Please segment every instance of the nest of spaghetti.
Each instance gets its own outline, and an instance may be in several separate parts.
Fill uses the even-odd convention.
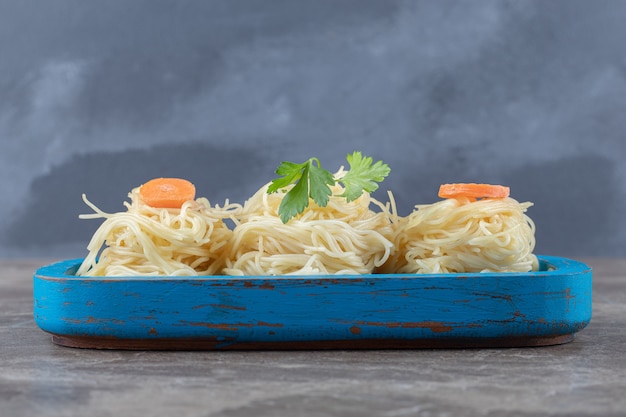
[[[76,275],[95,276],[135,276],[139,275],[158,276],[178,276],[211,275],[219,274],[225,265],[224,249],[232,236],[232,231],[223,220],[231,218],[241,209],[241,205],[225,203],[224,207],[212,206],[206,198],[188,199],[179,207],[154,207],[146,203],[142,198],[137,187],[128,194],[130,202],[123,202],[128,211],[115,213],[106,213],[100,210],[83,195],[83,200],[95,213],[79,216],[88,219],[99,218],[104,220],[93,236],[87,248],[89,252],[78,270]]]
[[[246,201],[238,218],[228,250],[224,275],[257,275],[372,274],[388,260],[395,248],[389,238],[392,232],[389,207],[374,198],[368,193],[364,193],[354,201],[348,202],[341,196],[343,189],[340,185],[333,186],[329,202],[324,208],[312,202],[301,214],[284,224],[278,216],[279,205],[284,197],[283,193],[267,193],[268,183]]]
[[[393,254],[378,272],[411,274],[442,273],[504,272],[526,272],[538,270],[538,259],[533,253],[535,245],[535,224],[525,211],[533,204],[529,202],[521,203],[511,197],[478,199],[463,196],[448,198],[428,205],[416,205],[412,213],[405,217],[395,217],[393,239],[395,250]]]

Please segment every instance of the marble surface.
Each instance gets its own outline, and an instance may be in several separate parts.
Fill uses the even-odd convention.
[[[232,416],[276,417],[287,416],[372,416],[391,417],[414,416],[625,416],[626,409],[626,260],[588,259],[587,263],[594,269],[593,319],[572,343],[553,347],[500,349],[256,352],[146,352],[81,350],[56,346],[35,324],[32,317],[32,272],[46,260],[0,260],[0,415],[5,416],[201,416],[205,417]]]

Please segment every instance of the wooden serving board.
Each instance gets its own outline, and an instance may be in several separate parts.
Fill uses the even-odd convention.
[[[574,260],[540,255],[541,271],[525,273],[424,274],[420,275],[388,274],[341,276],[255,276],[239,277],[217,276],[185,277],[79,277],[74,274],[82,259],[64,261],[41,267],[34,275],[34,316],[38,327],[52,335],[53,342],[60,345],[81,348],[153,350],[312,349],[449,348],[510,347],[555,345],[568,342],[590,322],[592,307],[592,272],[589,266]]]

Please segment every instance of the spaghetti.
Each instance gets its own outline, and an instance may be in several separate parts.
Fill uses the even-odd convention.
[[[104,222],[96,231],[87,248],[89,252],[78,270],[76,275],[101,276],[140,275],[169,275],[173,276],[196,275],[212,275],[220,272],[224,264],[223,251],[233,232],[226,225],[223,220],[232,216],[241,206],[227,203],[224,208],[212,207],[207,199],[201,198],[184,202],[180,208],[158,208],[152,207],[143,202],[139,194],[139,188],[135,188],[129,193],[130,203],[125,202],[128,211],[110,214],[102,212],[83,195],[84,201],[95,213],[79,216],[84,219],[103,218]]]
[[[395,255],[382,267],[380,272],[399,273],[499,272],[526,272],[538,269],[538,261],[533,252],[535,244],[535,224],[525,213],[532,203],[520,203],[513,198],[477,199],[463,197],[446,199],[429,205],[417,205],[409,216],[397,220],[394,225],[395,231],[393,239],[396,248]]]
[[[254,194],[244,205],[239,220],[234,229],[224,272],[229,275],[278,275],[341,274],[369,274],[386,262],[393,250],[393,244],[388,238],[392,231],[387,207],[366,193],[350,203],[338,196],[343,190],[338,184],[333,187],[333,194],[325,208],[313,203],[300,215],[285,224],[278,218],[278,209],[283,197],[281,193],[268,194],[266,185]],[[371,204],[379,207],[381,211],[375,212],[369,208]]]
[[[278,192],[268,193],[269,183],[260,188],[243,205],[226,203],[224,207],[212,206],[206,198],[195,198],[195,188],[184,182],[173,205],[171,195],[161,195],[161,188],[169,189],[172,179],[158,179],[158,194],[137,186],[128,195],[131,201],[123,203],[128,211],[109,214],[100,210],[83,195],[83,200],[95,213],[79,216],[84,219],[105,219],[87,246],[88,252],[76,275],[101,276],[122,276],[152,275],[173,276],[207,275],[255,276],[274,275],[354,275],[380,273],[401,274],[493,272],[526,272],[538,269],[537,257],[533,254],[535,225],[525,213],[532,203],[521,203],[508,196],[508,187],[504,197],[475,197],[475,193],[500,193],[500,188],[486,184],[456,184],[443,189],[444,200],[431,204],[419,205],[405,218],[397,214],[392,193],[388,193],[391,202],[384,204],[365,192],[350,202],[344,197],[346,189],[338,182],[330,187],[328,203],[322,207],[311,199],[305,209],[287,222],[282,222],[279,212],[284,198],[294,185],[285,186]],[[340,179],[346,172],[342,168],[333,176]]]

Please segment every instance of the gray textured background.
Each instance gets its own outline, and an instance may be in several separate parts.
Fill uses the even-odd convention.
[[[401,214],[407,214],[415,204],[435,202],[438,184],[453,181],[495,182],[510,185],[515,198],[536,203],[529,213],[537,225],[537,253],[569,256],[613,256],[626,254],[626,2],[622,1],[309,1],[70,1],[0,0],[0,256],[80,257],[98,221],[78,220],[78,214],[89,212],[80,197],[83,192],[104,211],[120,211],[129,189],[155,176],[181,176],[191,179],[211,202],[242,201],[271,177],[280,160],[298,161],[317,155],[331,171],[343,163],[346,154],[356,149],[389,163],[393,171],[381,188],[394,191]]]

